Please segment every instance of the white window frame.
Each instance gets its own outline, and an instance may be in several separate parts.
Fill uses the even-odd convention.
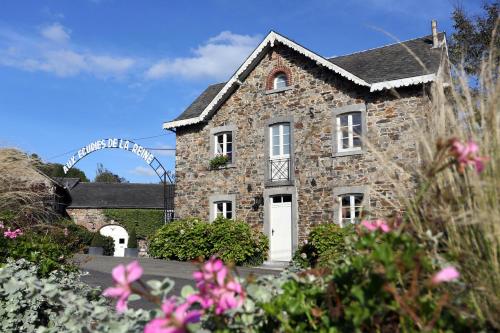
[[[356,221],[356,208],[359,208],[359,215],[361,215],[364,207],[363,203],[365,199],[364,193],[345,193],[347,194],[342,194],[337,197],[339,207],[338,212],[339,216],[338,217],[339,225],[344,228],[344,222],[354,224],[361,221]],[[342,199],[345,197],[349,197],[349,201],[350,218],[343,218],[342,214],[343,212]],[[356,207],[355,199],[356,196],[362,196],[361,203]]]
[[[210,209],[209,221],[214,221],[217,217],[217,203],[226,202],[230,202],[232,205],[232,215],[231,219],[236,220],[236,194],[211,194],[208,199],[209,201],[209,211]],[[223,209],[224,216],[226,216],[227,212],[227,203]]]
[[[214,207],[214,213],[215,219],[219,217],[218,207],[217,209],[218,204],[222,204],[222,217],[227,218],[227,213],[229,212],[231,213],[231,217],[228,219],[234,219],[234,205],[232,201],[228,200],[222,200],[220,201],[216,201],[213,203]],[[228,211],[227,208],[228,204],[231,204],[231,210]]]
[[[363,117],[361,112],[353,112],[349,113],[341,114],[336,116],[337,132],[337,151],[342,152],[357,151],[362,149],[361,141],[363,134]],[[349,147],[344,149],[343,145],[343,140],[344,138],[342,129],[346,127],[341,125],[341,117],[347,117],[348,121],[347,127],[348,129],[348,143]],[[359,114],[360,122],[359,124],[353,125],[353,114]],[[360,127],[360,135],[355,135],[354,130],[354,126]],[[358,138],[360,141],[360,145],[355,147],[354,146],[354,138]]]
[[[279,72],[273,79],[273,89],[283,89],[287,87],[288,87],[288,77],[285,73]],[[278,83],[281,78],[284,78],[285,85],[282,87],[278,87]]]
[[[228,143],[232,143],[231,156],[229,162],[230,163],[232,163],[233,157],[234,146],[234,142],[233,133],[229,131],[225,132],[214,134],[213,138],[214,142],[214,156],[222,155],[224,156],[228,156],[227,147]],[[219,147],[219,143],[218,139],[221,135],[223,137],[222,148],[222,152],[217,151]],[[232,136],[231,137],[231,141],[228,141],[228,135]]]
[[[270,159],[283,159],[290,158],[291,148],[291,128],[290,123],[280,123],[278,124],[274,124],[269,126],[270,128],[269,133],[270,147],[269,145],[270,153]],[[279,147],[279,154],[274,156],[273,145],[273,128],[278,127]],[[284,153],[284,132],[283,130],[286,125],[289,129],[288,134],[288,139],[289,153],[287,154]]]

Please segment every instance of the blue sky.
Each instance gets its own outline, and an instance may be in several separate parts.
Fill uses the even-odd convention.
[[[275,30],[324,56],[342,55],[394,42],[384,31],[401,40],[430,34],[430,19],[438,19],[438,30],[452,32],[450,16],[455,0],[374,0],[328,1],[324,0],[252,1],[182,1],[82,0],[78,1],[34,0],[28,1],[4,0],[0,10],[0,146],[16,147],[41,156],[45,161],[65,163],[73,151],[97,139],[115,137],[131,139],[157,136],[136,141],[146,147],[169,148],[176,147],[174,134],[162,130],[162,121],[174,119],[208,84],[225,81],[270,29]],[[133,182],[157,182],[156,177],[142,160],[133,154],[117,150],[103,150],[89,155],[77,164],[90,178],[94,178],[97,163],[103,163],[107,168]],[[169,170],[174,168],[175,158],[173,152],[162,151],[155,154]],[[460,2],[469,13],[478,13],[481,1],[464,0]]]

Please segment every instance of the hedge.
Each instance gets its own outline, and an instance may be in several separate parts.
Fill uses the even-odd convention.
[[[164,225],[164,211],[155,209],[104,209],[103,212],[106,218],[110,220],[113,220],[123,226],[129,233],[135,228],[137,237],[143,239],[145,239],[152,235],[160,228]]]
[[[212,256],[216,255],[226,262],[232,262],[239,265],[260,265],[266,259],[268,250],[268,238],[261,232],[254,230],[245,222],[220,218],[211,223],[198,219],[190,219],[175,221],[168,224],[159,229],[155,235],[150,240],[148,253],[154,258],[187,261],[201,258],[206,259]]]

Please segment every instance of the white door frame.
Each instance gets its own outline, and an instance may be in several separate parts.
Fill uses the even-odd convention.
[[[113,256],[118,257],[123,257],[125,254],[125,248],[127,248],[129,236],[125,228],[119,225],[106,225],[99,229],[99,233],[104,236],[108,236],[113,238],[114,242],[114,252]],[[123,243],[119,243],[121,239],[123,239]]]
[[[297,192],[295,186],[280,186],[278,187],[272,187],[264,189],[264,232],[271,240],[271,225],[270,221],[271,197],[277,195],[292,195],[291,220],[291,226],[292,248],[292,257],[298,246],[298,228],[297,219],[298,213],[297,196]]]

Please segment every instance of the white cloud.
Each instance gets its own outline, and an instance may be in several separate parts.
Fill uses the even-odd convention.
[[[135,168],[131,170],[130,169],[130,173],[141,176],[154,176],[156,175],[154,171],[149,167],[139,166]]]
[[[189,79],[206,78],[221,80],[227,79],[238,67],[257,45],[260,40],[259,36],[238,35],[225,30],[218,35],[209,39],[206,43],[193,50],[194,55],[191,57],[183,57],[171,59],[164,59],[157,62],[148,69],[145,74],[146,78],[151,79],[160,79],[169,76],[178,76]]]
[[[48,25],[41,29],[41,35],[47,39],[52,41],[55,42],[62,43],[66,42],[70,40],[70,31],[68,30],[60,24],[58,23],[53,23],[55,24]]]
[[[84,73],[91,74],[99,78],[120,77],[130,73],[138,61],[132,58],[106,54],[99,54],[87,49],[83,49],[70,42],[69,30],[57,23],[41,29],[41,37],[25,36],[9,30],[0,30],[0,65],[12,67],[28,71],[40,71],[50,73],[60,77],[69,77]]]

